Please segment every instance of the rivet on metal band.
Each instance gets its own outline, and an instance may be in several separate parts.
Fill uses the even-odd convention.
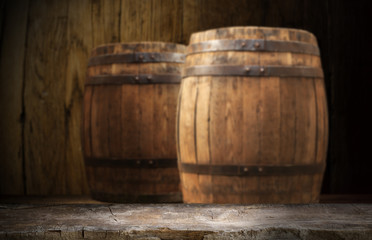
[[[307,43],[296,41],[279,41],[259,39],[237,39],[235,40],[224,39],[220,40],[213,40],[202,42],[192,44],[187,47],[187,55],[198,53],[208,52],[223,51],[257,51],[262,52],[266,51],[271,52],[282,52],[301,53],[319,56],[320,55],[319,48],[315,45]]]
[[[85,85],[110,85],[133,84],[179,84],[181,81],[181,75],[169,74],[158,75],[146,74],[137,75],[131,74],[127,74],[125,75],[99,75],[87,77]]]
[[[181,53],[168,53],[146,52],[135,52],[137,53],[121,54],[111,54],[101,55],[90,58],[89,63],[88,61],[88,66],[102,65],[122,63],[153,63],[158,62],[179,63],[183,63],[185,60],[185,55]]]
[[[269,165],[215,165],[199,164],[183,163],[179,163],[178,167],[179,167],[180,172],[207,175],[235,176],[247,177],[250,176],[277,176],[300,175],[306,175],[319,174],[324,171],[325,165],[323,164],[294,165],[275,165],[277,166]]]
[[[104,158],[85,158],[85,163],[87,166],[104,167],[111,167],[132,168],[177,168],[177,159],[126,159]]]
[[[199,65],[187,68],[186,67],[183,78],[194,76],[258,76],[263,76],[267,77],[271,76],[280,77],[312,77],[323,78],[323,72],[321,68],[308,67],[286,66],[261,66],[253,65],[255,66],[245,65]]]

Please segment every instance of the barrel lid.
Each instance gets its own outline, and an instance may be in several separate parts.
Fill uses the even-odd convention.
[[[193,33],[190,38],[190,44],[199,42],[204,41],[224,39],[264,39],[268,40],[289,41],[296,41],[308,43],[312,44],[317,45],[316,37],[310,32],[302,29],[286,28],[269,27],[255,26],[236,26],[232,27],[228,27],[218,28]]]

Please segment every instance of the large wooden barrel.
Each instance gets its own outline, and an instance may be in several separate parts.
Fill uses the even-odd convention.
[[[327,104],[319,51],[315,37],[307,31],[293,29],[254,27],[232,27],[194,33],[191,37],[187,52],[178,105],[177,135],[178,159],[184,202],[191,203],[309,203],[318,201],[325,165],[328,134]]]
[[[182,201],[177,163],[175,132],[177,97],[181,80],[181,68],[184,61],[185,46],[171,43],[153,42],[141,42],[137,43],[122,43],[99,46],[93,50],[88,66],[87,77],[85,85],[83,119],[83,142],[86,171],[92,197],[97,200],[113,202],[177,202]]]

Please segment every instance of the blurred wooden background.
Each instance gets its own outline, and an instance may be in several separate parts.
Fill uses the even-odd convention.
[[[0,173],[0,195],[18,194],[35,195],[76,195],[88,193],[80,141],[81,109],[86,67],[91,49],[97,45],[113,42],[136,41],[166,41],[187,44],[191,33],[216,27],[251,25],[300,28],[314,33],[318,39],[321,52],[327,90],[330,121],[330,139],[326,174],[323,186],[324,193],[372,193],[372,160],[370,155],[371,117],[367,115],[371,107],[370,95],[372,78],[370,68],[371,38],[369,33],[371,26],[369,18],[372,11],[371,3],[367,1],[325,0],[153,0],[1,0],[0,5]]]

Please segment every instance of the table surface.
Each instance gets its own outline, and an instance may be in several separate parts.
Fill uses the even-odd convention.
[[[69,201],[57,198],[47,204],[45,199],[35,198],[33,203],[0,203],[0,239],[80,239],[84,238],[93,239],[171,239],[305,239],[372,239],[372,204],[368,203],[315,204],[269,205],[227,205],[205,204],[104,204],[90,199]]]

